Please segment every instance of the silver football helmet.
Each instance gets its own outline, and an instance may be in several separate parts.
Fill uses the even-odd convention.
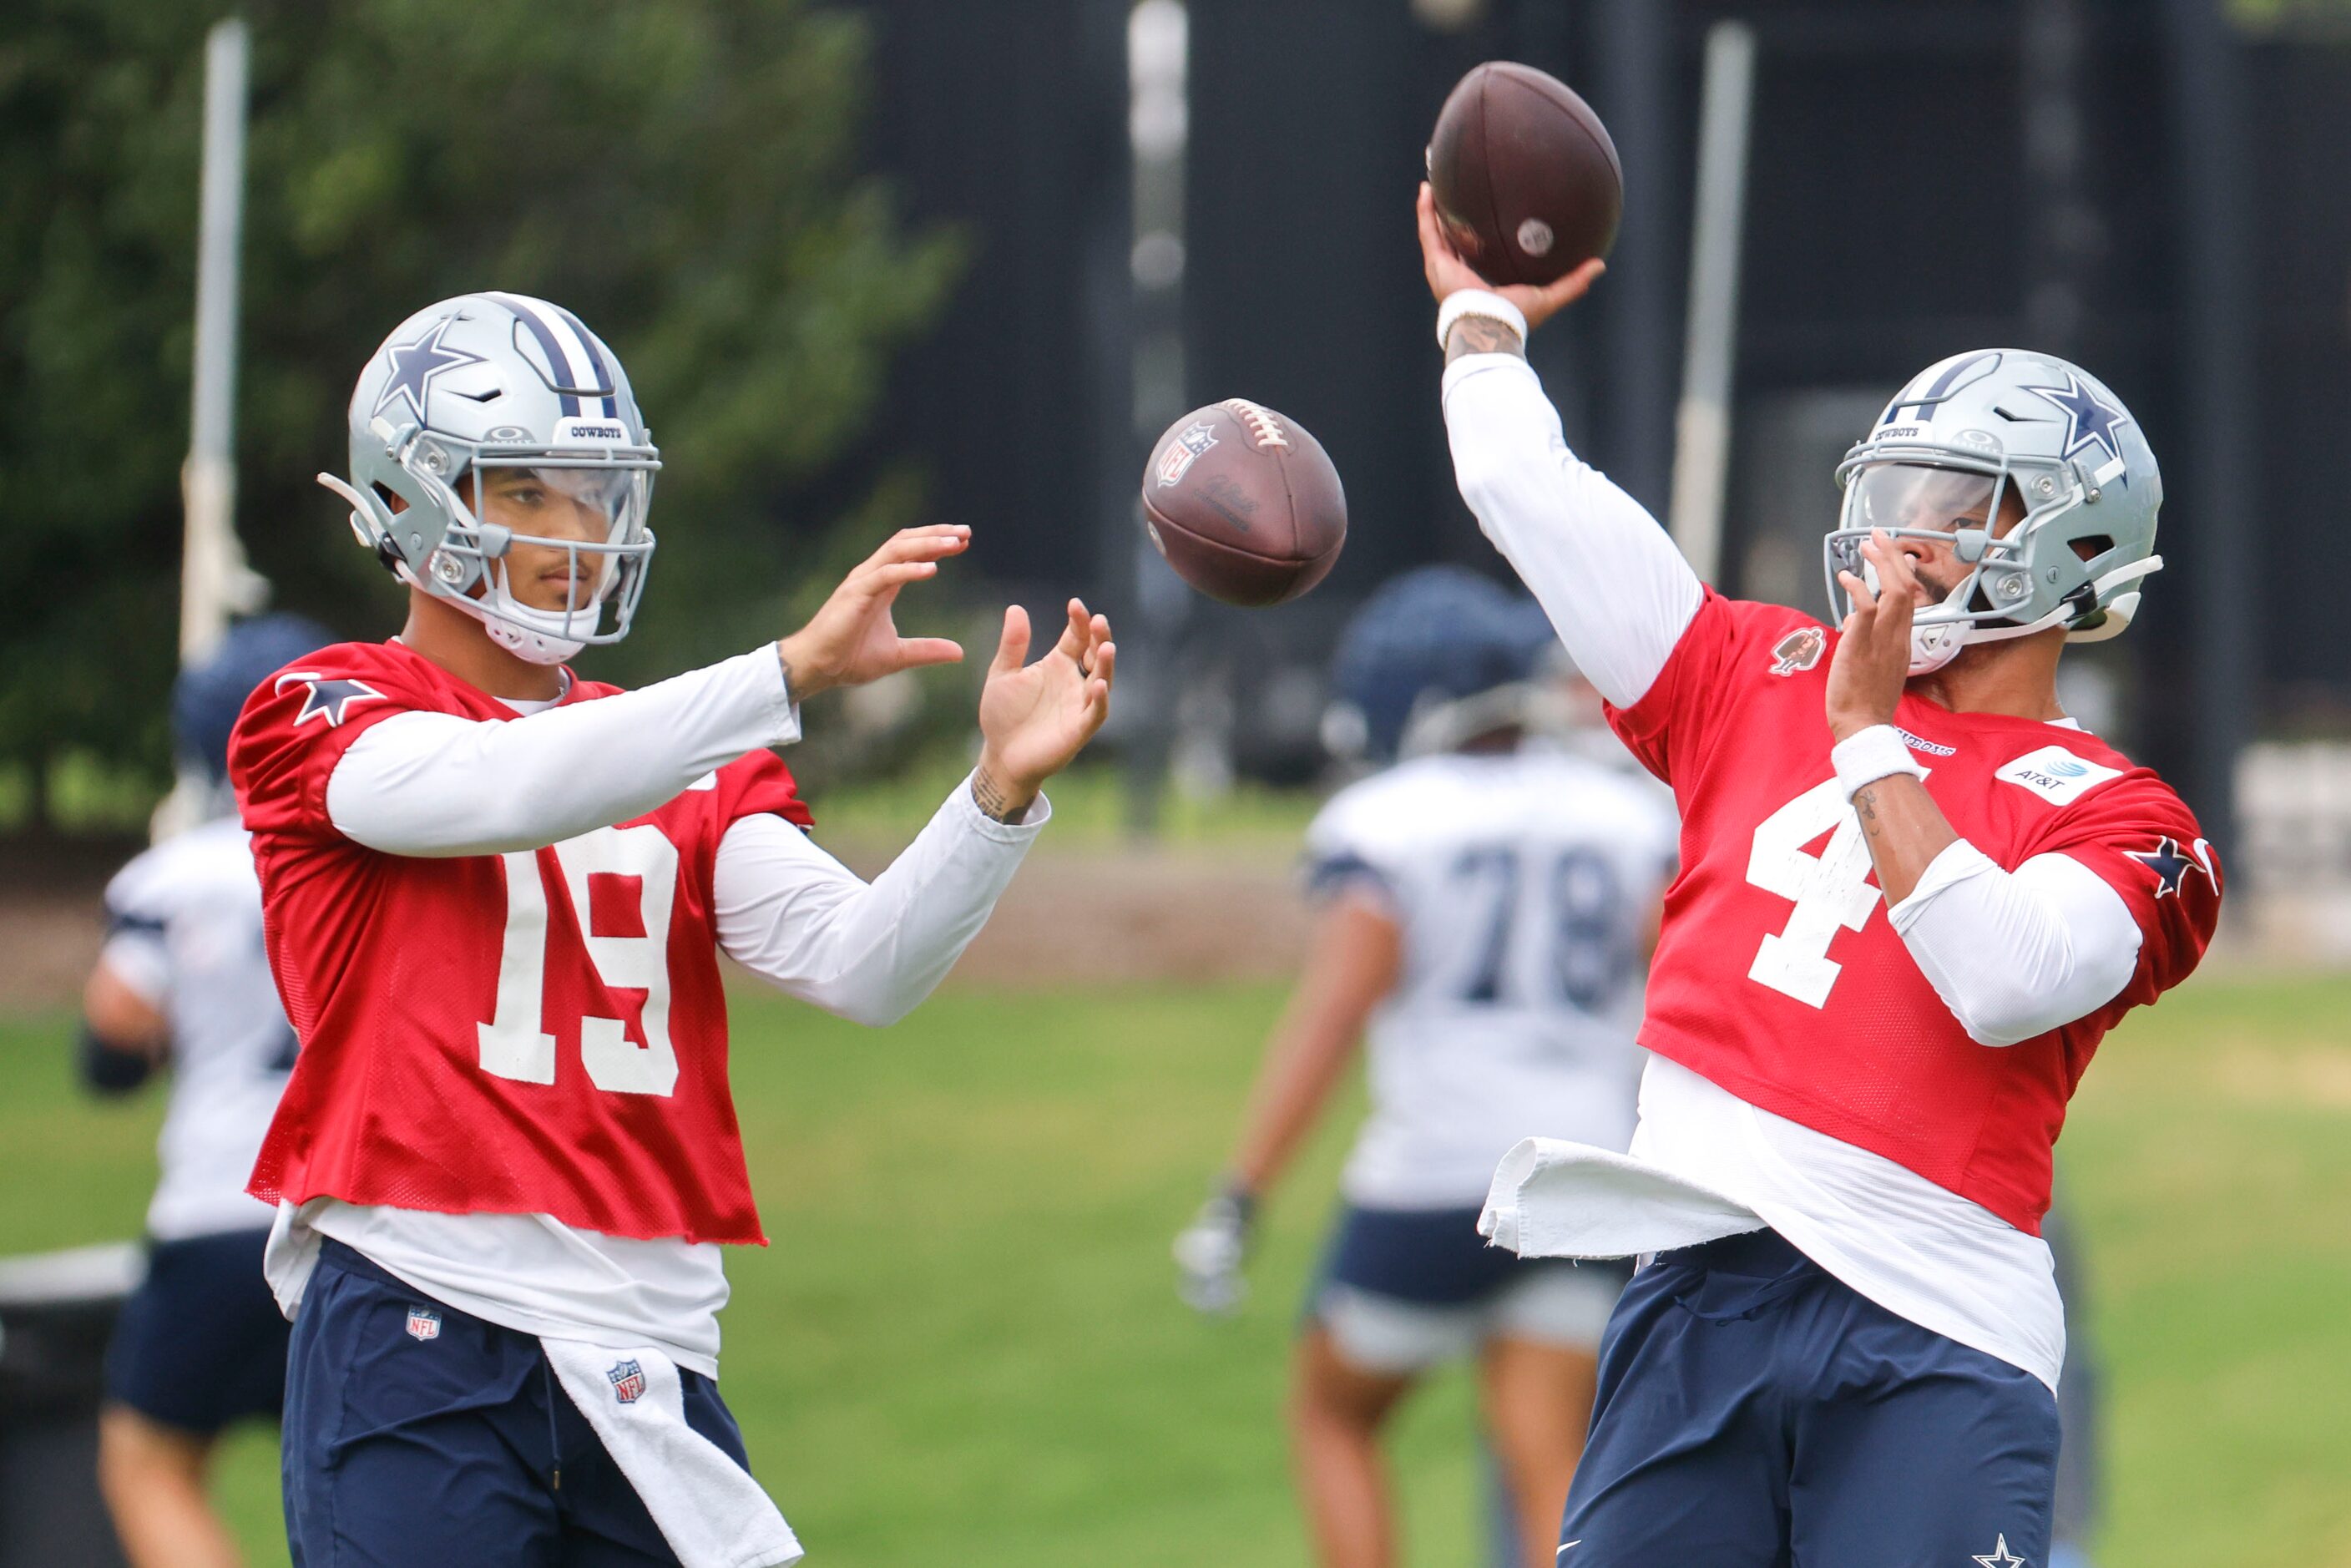
[[[321,473],[319,481],[350,503],[353,531],[400,579],[474,615],[500,644],[535,664],[560,664],[588,644],[615,643],[628,632],[656,542],[646,523],[658,457],[618,358],[570,312],[538,298],[487,291],[444,300],[414,314],[390,335],[361,371],[349,409],[350,480]],[[568,553],[563,609],[538,609],[518,599],[508,578],[509,549],[517,542]]]
[[[1972,570],[1941,603],[1920,608],[1913,621],[1911,674],[1939,669],[1969,643],[2005,640],[2063,625],[2070,641],[2100,641],[2118,634],[2137,613],[2140,580],[2162,567],[2153,549],[2162,490],[2157,462],[2137,423],[2105,385],[2067,361],[2029,350],[1987,350],[1957,355],[1927,368],[1901,389],[1870,433],[1850,449],[1835,472],[1844,494],[1839,524],[1823,541],[1831,605],[1840,622],[1853,609],[1837,574],[1850,570],[1876,589],[1876,574],[1858,551],[1873,531],[1946,541]],[[2004,532],[1994,531],[2011,497],[2022,516]]]

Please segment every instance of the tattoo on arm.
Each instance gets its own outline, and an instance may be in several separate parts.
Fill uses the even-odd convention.
[[[971,790],[976,806],[984,816],[1002,823],[1014,824],[1025,819],[1029,805],[1025,800],[1016,806],[1002,784],[984,768],[974,772],[971,782]]]
[[[776,646],[777,654],[788,701],[797,702],[799,698],[795,675],[789,662],[783,653],[782,645],[779,642]]]
[[[1853,795],[1852,803],[1861,821],[1865,836],[1873,840],[1879,836],[1880,830],[1875,799],[1875,786],[1863,786]]]
[[[1521,339],[1507,323],[1492,317],[1464,315],[1455,321],[1448,334],[1446,357],[1448,364],[1460,358],[1474,354],[1505,353],[1522,358],[1525,352]]]

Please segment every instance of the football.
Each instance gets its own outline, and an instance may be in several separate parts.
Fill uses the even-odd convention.
[[[1336,561],[1346,536],[1345,501],[1340,476],[1319,442],[1294,420],[1238,397],[1196,410],[1174,423],[1155,444],[1144,476],[1142,498],[1145,530],[1160,553],[1188,584],[1215,599],[1239,606],[1267,606],[1295,599],[1320,583]]]
[[[1434,199],[1457,250],[1489,283],[1538,285],[1551,283],[1593,256],[1605,256],[1615,237],[1622,209],[1622,174],[1617,153],[1604,125],[1578,94],[1543,71],[1511,62],[1489,62],[1476,67],[1457,85],[1443,106],[1425,157]]]

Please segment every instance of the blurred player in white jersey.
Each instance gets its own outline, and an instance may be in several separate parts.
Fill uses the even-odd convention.
[[[205,1474],[217,1435],[235,1422],[279,1415],[288,1330],[262,1274],[263,1250],[275,1211],[243,1190],[293,1063],[298,1042],[280,1005],[263,946],[260,883],[225,781],[227,737],[247,695],[269,673],[335,640],[296,616],[274,615],[235,626],[217,653],[183,672],[173,691],[172,722],[180,751],[203,767],[215,789],[209,821],[137,856],[111,882],[105,895],[110,933],[85,990],[84,1079],[99,1092],[127,1093],[168,1062],[173,1082],[159,1148],[162,1176],[148,1213],[149,1274],[127,1304],[109,1353],[100,1444],[100,1482],[127,1553],[138,1568],[214,1568],[239,1559],[205,1499]]]
[[[1527,1564],[1546,1562],[1590,1412],[1598,1339],[1624,1279],[1617,1265],[1523,1260],[1486,1245],[1476,1224],[1499,1158],[1520,1138],[1540,1133],[1624,1148],[1634,1126],[1642,965],[1677,831],[1669,799],[1625,768],[1541,737],[1576,706],[1578,682],[1556,669],[1557,649],[1538,607],[1462,569],[1436,567],[1399,578],[1368,601],[1343,640],[1333,680],[1370,757],[1405,759],[1333,797],[1308,831],[1309,871],[1322,915],[1303,975],[1270,1043],[1225,1188],[1176,1243],[1185,1297],[1206,1311],[1236,1304],[1252,1214],[1311,1126],[1361,1039],[1368,1039],[1372,1108],[1343,1176],[1343,1206],[1298,1341],[1290,1421],[1301,1488],[1321,1562],[1337,1568],[1374,1568],[1396,1558],[1377,1438],[1387,1416],[1421,1375],[1452,1358],[1478,1356],[1487,1430]]]

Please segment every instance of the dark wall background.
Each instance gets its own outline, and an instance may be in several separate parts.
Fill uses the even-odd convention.
[[[2151,761],[2184,768],[2201,709],[2230,699],[2268,726],[2351,727],[2351,642],[2334,633],[2335,597],[2350,572],[2351,203],[2343,196],[2343,149],[2351,146],[2351,39],[2315,32],[2230,33],[2245,115],[2245,152],[2231,169],[2246,220],[2226,237],[2247,269],[2252,322],[2241,517],[2216,519],[2196,484],[2219,436],[2197,382],[2193,193],[2182,156],[2209,129],[2180,118],[2179,6],[2144,0],[2056,0],[2075,31],[2073,65],[2052,71],[2045,49],[2051,0],[1842,0],[1807,4],[1494,0],[1467,30],[1433,31],[1401,0],[1192,0],[1186,336],[1193,401],[1247,394],[1304,420],[1332,453],[1349,486],[1351,545],[1324,594],[1352,598],[1393,570],[1437,558],[1494,564],[1453,492],[1434,394],[1438,364],[1408,217],[1427,127],[1451,82],[1479,58],[1520,57],[1584,90],[1614,131],[1628,176],[1628,218],[1606,282],[1572,320],[1538,339],[1536,356],[1579,447],[1662,511],[1678,371],[1693,132],[1704,28],[1723,16],[1753,23],[1761,39],[1738,361],[1740,416],[1724,586],[1788,592],[1818,609],[1817,564],[1755,549],[1773,528],[1826,527],[1846,415],[1935,359],[1973,345],[2026,343],[2072,354],[2109,381],[2145,424],[2166,467],[2165,573],[2133,633],[2095,656],[2125,695],[2120,727]],[[948,329],[904,366],[889,450],[916,456],[957,511],[988,529],[987,560],[1014,578],[1116,577],[1140,444],[1125,430],[1117,289],[1125,245],[1123,19],[1118,0],[998,0],[984,8],[883,0],[877,152],[924,216],[967,224],[976,257]],[[2231,523],[2248,542],[2252,691],[2227,700],[2202,680],[2216,621],[2194,585]],[[2082,134],[2054,179],[2029,155],[2028,110],[2052,89],[2068,96]],[[1073,413],[1100,437],[1089,454],[1064,440]]]

